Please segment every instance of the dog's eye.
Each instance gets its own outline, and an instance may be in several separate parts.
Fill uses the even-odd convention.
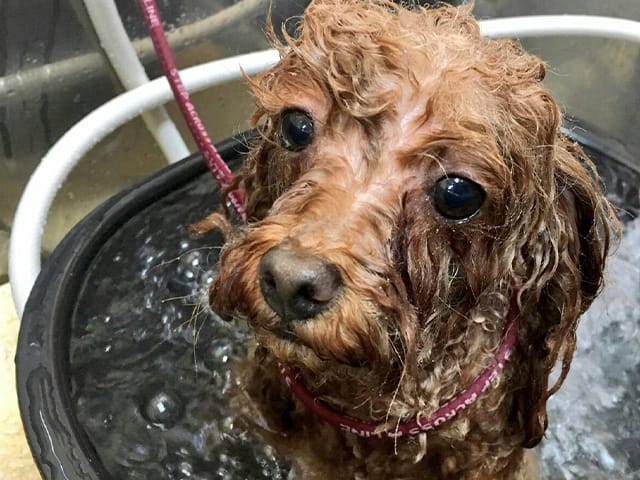
[[[449,219],[456,220],[462,220],[470,218],[478,212],[484,201],[486,194],[482,187],[476,183],[466,178],[465,177],[444,177],[437,181],[432,192],[432,197],[433,203],[437,211],[443,216]]]
[[[300,110],[287,110],[281,115],[280,128],[280,141],[283,148],[292,151],[298,151],[304,149],[313,140],[314,128],[313,122],[309,114]]]

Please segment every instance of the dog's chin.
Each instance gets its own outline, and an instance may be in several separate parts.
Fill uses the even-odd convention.
[[[293,331],[286,329],[260,329],[256,331],[256,339],[259,345],[265,348],[275,359],[284,364],[297,367],[302,367],[315,371],[320,371],[326,367],[327,360],[321,358],[315,353],[313,349],[304,344],[300,339]]]
[[[263,347],[275,357],[279,362],[319,374],[337,368],[369,368],[368,362],[355,353],[341,358],[333,354],[328,348],[318,352],[309,344],[314,340],[308,338],[304,335],[298,335],[293,329],[281,328],[261,328],[255,329],[255,336],[258,344]]]

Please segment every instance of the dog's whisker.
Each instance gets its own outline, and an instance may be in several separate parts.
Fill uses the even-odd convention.
[[[397,398],[399,392],[403,383],[406,373],[406,368],[402,368],[399,381],[394,389],[386,412],[385,419],[384,423],[387,423],[392,414],[391,412],[393,407],[393,405]],[[397,420],[400,421],[401,417]]]
[[[186,295],[177,296],[164,298],[161,300],[161,303],[166,303],[175,301],[180,300],[188,299],[188,298],[192,297],[191,293]]]
[[[201,315],[202,311],[201,305],[197,305],[195,309],[197,312],[194,318],[194,331],[193,348],[192,346],[193,353],[194,369],[197,376],[198,374],[197,349],[197,345],[199,340],[201,331],[204,327],[207,320],[207,315]],[[198,328],[197,322],[198,316],[203,316],[200,326]]]
[[[203,306],[201,302],[188,305],[193,307],[190,316],[177,327],[179,328],[189,327],[196,324],[197,317],[203,313]]]

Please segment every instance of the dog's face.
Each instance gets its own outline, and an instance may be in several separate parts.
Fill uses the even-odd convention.
[[[544,428],[544,403],[548,395],[547,377],[559,356],[564,361],[563,377],[573,351],[576,320],[598,292],[607,244],[610,212],[587,161],[576,147],[559,137],[560,110],[540,84],[544,74],[544,65],[511,42],[480,39],[477,26],[465,10],[450,8],[408,11],[384,2],[322,1],[311,3],[297,37],[282,48],[282,62],[252,83],[263,136],[251,153],[242,176],[251,221],[223,251],[219,276],[211,291],[211,305],[224,316],[248,318],[260,342],[279,359],[314,373],[320,385],[341,374],[388,402],[391,395],[407,408],[429,410],[456,393],[489,364],[501,339],[510,302],[517,294],[522,322],[517,356],[524,379],[515,385],[524,400],[516,400],[529,443],[537,441]]]

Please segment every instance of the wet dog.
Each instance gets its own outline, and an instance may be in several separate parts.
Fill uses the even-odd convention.
[[[383,0],[315,0],[308,8],[295,35],[280,42],[281,62],[251,83],[258,107],[254,120],[261,131],[236,184],[243,188],[250,222],[233,232],[221,255],[219,276],[209,292],[212,308],[224,317],[246,319],[254,331],[258,347],[242,367],[241,379],[246,411],[270,442],[291,459],[298,475],[304,478],[372,478],[518,479],[532,476],[525,450],[539,443],[547,425],[546,402],[566,377],[574,350],[577,321],[600,290],[605,258],[618,223],[602,192],[594,168],[579,147],[560,135],[561,111],[542,85],[545,64],[512,41],[483,39],[467,7],[405,8]],[[552,381],[549,377],[556,363],[560,368]]]

